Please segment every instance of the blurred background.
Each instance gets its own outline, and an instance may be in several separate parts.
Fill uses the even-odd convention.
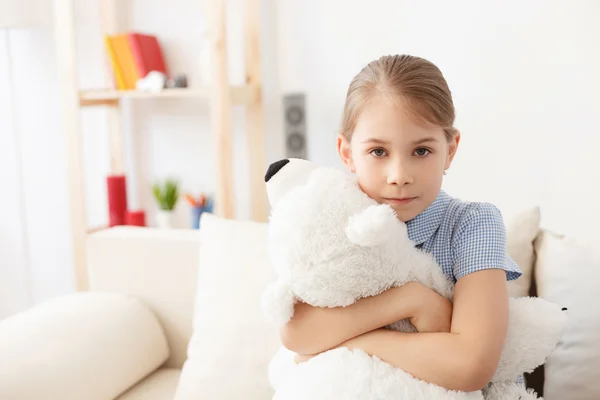
[[[427,58],[439,66],[451,87],[457,112],[456,126],[463,134],[457,159],[445,179],[444,188],[457,197],[495,202],[508,217],[531,205],[541,206],[542,226],[562,234],[585,237],[594,236],[600,219],[596,209],[600,171],[597,165],[599,144],[600,38],[600,3],[593,1],[506,1],[495,3],[474,1],[433,1],[261,0],[259,22],[266,164],[288,155],[285,114],[285,98],[299,93],[304,98],[306,158],[316,162],[341,166],[334,145],[348,82],[366,63],[384,54],[407,53]],[[60,90],[52,1],[4,1],[0,37],[0,169],[3,186],[0,210],[0,318],[51,297],[74,290],[66,145],[60,106]],[[124,155],[129,207],[144,209],[147,226],[156,226],[158,205],[152,193],[152,183],[172,177],[180,182],[180,193],[215,193],[215,146],[210,131],[209,101],[200,98],[121,99]],[[118,27],[123,31],[147,32],[158,37],[169,72],[185,75],[190,89],[206,82],[204,54],[207,26],[202,2],[187,0],[122,0],[116,6]],[[96,226],[108,223],[106,176],[111,172],[105,108],[81,108],[87,224]],[[108,87],[111,83],[106,77],[107,55],[102,34],[97,1],[75,0],[74,11],[78,85],[83,89]],[[250,219],[244,106],[232,107],[232,134],[236,219]],[[230,82],[235,85],[245,81],[241,0],[227,1],[227,50]],[[190,228],[190,206],[181,198],[175,208],[174,228]]]

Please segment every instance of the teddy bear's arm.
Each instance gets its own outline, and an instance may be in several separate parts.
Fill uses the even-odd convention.
[[[556,347],[566,326],[567,320],[566,312],[561,307],[542,298],[521,297],[523,298],[510,298],[509,303],[509,314],[508,329],[503,351],[495,374],[492,381],[497,382],[512,380],[526,372],[532,372],[535,368],[544,363],[546,359]]]

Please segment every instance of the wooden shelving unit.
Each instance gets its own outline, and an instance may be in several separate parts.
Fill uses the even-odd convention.
[[[122,99],[132,99],[142,101],[156,101],[169,98],[204,98],[209,102],[212,134],[215,142],[216,172],[215,213],[225,218],[234,218],[233,162],[231,128],[231,106],[242,105],[246,108],[246,125],[248,140],[250,190],[252,220],[267,221],[268,205],[263,179],[266,166],[259,33],[260,0],[244,0],[244,25],[243,29],[246,72],[246,83],[240,86],[231,85],[228,75],[225,0],[206,0],[204,10],[208,14],[200,17],[206,20],[209,32],[212,81],[210,85],[206,86],[172,89],[165,89],[156,93],[131,90],[116,90],[112,88],[83,89],[78,86],[73,0],[54,0],[54,25],[60,89],[61,112],[67,147],[72,240],[76,285],[78,290],[86,290],[88,286],[86,263],[86,236],[105,227],[88,227],[86,221],[86,203],[84,194],[83,157],[81,138],[80,112],[83,107],[99,106],[107,108],[110,144],[111,173],[124,173],[124,158],[122,146],[121,117],[120,105]],[[98,0],[103,35],[118,33],[116,0]],[[112,73],[107,67],[106,74],[112,80]]]
[[[195,88],[179,88],[165,89],[159,92],[147,92],[132,90],[100,89],[90,89],[80,91],[80,105],[85,106],[108,105],[116,105],[122,99],[154,99],[177,98],[201,98],[210,99],[210,87],[206,86]],[[260,87],[249,85],[242,86],[230,87],[232,104],[248,104],[259,100],[260,92]]]

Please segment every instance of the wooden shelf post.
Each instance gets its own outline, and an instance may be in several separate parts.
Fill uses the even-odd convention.
[[[233,181],[233,154],[231,132],[231,113],[232,99],[231,95],[228,69],[225,0],[208,0],[206,4],[205,10],[210,10],[207,17],[211,66],[210,70],[211,88],[210,112],[211,118],[210,122],[215,142],[215,155],[217,167],[217,187],[215,197],[215,214],[225,218],[234,218]]]
[[[86,265],[86,210],[84,194],[83,175],[82,143],[80,134],[81,126],[79,114],[79,98],[74,19],[73,10],[73,0],[54,0],[54,27],[56,48],[57,68],[60,90],[62,125],[67,148],[68,187],[70,196],[69,205],[73,252],[73,260],[76,291],[88,290],[88,283]]]
[[[258,97],[246,106],[246,127],[248,134],[249,177],[250,181],[251,215],[253,220],[263,222],[267,221],[269,208],[264,180],[264,175],[266,171],[266,150],[263,102],[262,94],[260,40],[259,33],[260,9],[259,4],[261,0],[245,0],[244,24],[246,80],[246,84],[257,87]]]
[[[109,131],[110,165],[112,174],[124,174],[123,133],[122,135],[121,112],[119,102],[108,103],[107,111],[107,123]],[[101,19],[101,35],[109,35],[118,33],[117,18],[116,19],[117,8],[114,0],[100,0],[99,5],[99,11]],[[105,75],[108,82],[112,82],[113,76],[111,69],[105,67]],[[109,65],[107,61],[106,65]]]

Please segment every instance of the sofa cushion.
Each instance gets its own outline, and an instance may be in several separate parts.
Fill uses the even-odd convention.
[[[517,279],[508,283],[508,291],[510,296],[515,297],[519,297],[528,296],[531,284],[535,260],[535,256],[533,244],[540,230],[540,211],[539,207],[532,207],[521,212],[512,217],[507,224],[507,249],[509,256],[517,263],[523,275]]]
[[[115,400],[173,400],[181,372],[181,370],[176,368],[160,368],[123,394]]]
[[[89,236],[87,240],[88,267],[90,280],[90,290],[96,292],[113,292],[135,296],[143,301],[155,314],[164,330],[169,345],[170,355],[164,367],[181,368],[186,358],[187,345],[192,333],[192,323],[193,307],[200,246],[199,231],[190,229],[164,229],[128,226],[119,226],[97,232]]]
[[[267,241],[268,225],[264,223],[225,219],[206,213],[201,216],[200,240],[202,248],[197,279],[192,336],[188,348],[188,359],[184,364],[175,400],[230,399],[262,400],[271,398],[273,394],[268,381],[268,363],[280,346],[278,330],[267,323],[263,315],[260,301],[263,290],[275,277],[275,272],[270,265],[267,254]]]
[[[546,400],[583,400],[600,399],[600,303],[596,297],[600,289],[600,251],[598,245],[560,236],[544,230],[535,241],[536,256],[535,275],[538,296],[568,308],[569,323],[562,339],[554,353],[547,360],[544,371],[545,379],[543,394]]]

